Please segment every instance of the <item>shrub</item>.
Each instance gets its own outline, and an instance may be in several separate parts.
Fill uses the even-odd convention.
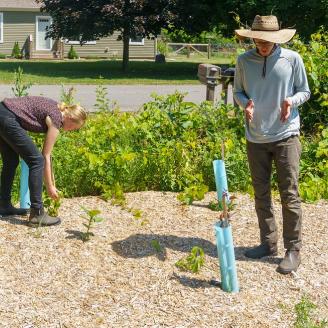
[[[230,106],[218,106],[214,108],[211,104],[206,102],[199,106],[182,100],[184,95],[174,94],[163,97],[156,96],[154,100],[146,104],[141,112],[136,114],[126,113],[120,113],[116,111],[98,113],[91,116],[85,128],[78,132],[72,132],[68,135],[62,135],[59,139],[53,153],[55,170],[58,174],[57,183],[59,189],[64,191],[66,195],[72,196],[104,193],[111,194],[111,189],[120,188],[125,191],[148,190],[163,190],[182,191],[189,187],[194,189],[201,190],[205,184],[214,190],[214,181],[212,165],[212,160],[221,156],[221,141],[225,140],[227,170],[229,174],[231,190],[247,190],[249,184],[247,164],[245,153],[242,117],[239,111]]]
[[[68,53],[68,59],[78,59],[79,57],[72,44]]]
[[[18,43],[17,40],[14,44],[12,51],[11,57],[16,59],[20,59],[22,58],[22,54]]]
[[[311,202],[321,199],[328,199],[328,127],[319,132],[315,135],[304,140],[303,141],[303,154],[301,162],[300,185],[300,194],[303,199]]]
[[[303,130],[308,133],[313,133],[313,130],[321,125],[328,126],[328,113],[327,109],[328,103],[328,62],[326,59],[328,56],[328,31],[322,28],[316,33],[311,35],[311,39],[309,44],[305,44],[299,39],[295,37],[292,47],[302,56],[307,73],[309,85],[312,94],[310,100],[303,105],[300,110]]]
[[[185,203],[190,203],[195,199],[200,199],[207,190],[215,190],[215,185],[212,161],[221,158],[221,143],[225,144],[225,162],[228,180],[229,191],[250,191],[251,183],[246,154],[242,111],[229,105],[214,105],[208,102],[198,105],[185,101],[182,94],[177,93],[166,96],[157,96],[145,105],[139,113],[121,113],[115,110],[106,110],[90,115],[85,127],[78,131],[60,134],[53,152],[53,161],[57,187],[67,197],[103,194],[107,198],[113,197],[123,202],[123,192],[151,190],[166,191],[183,191],[180,197]],[[322,129],[319,133],[311,137],[302,137],[302,144],[304,150],[301,163],[301,194],[304,200],[314,201],[319,198],[328,198],[328,160],[328,129]],[[41,146],[43,141],[40,135],[33,135],[34,140]],[[101,100],[103,95],[98,95],[99,109],[105,106]]]
[[[162,41],[164,40],[159,40],[157,43],[157,52],[162,55],[167,56],[168,51],[167,47],[166,42]]]

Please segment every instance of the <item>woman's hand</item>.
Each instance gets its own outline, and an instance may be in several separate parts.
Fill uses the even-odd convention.
[[[287,121],[290,115],[291,108],[292,104],[291,100],[288,98],[286,98],[282,103],[281,108],[281,112],[280,119],[283,123]]]
[[[251,122],[253,118],[254,107],[254,103],[252,99],[249,99],[249,100],[244,110],[245,112],[245,114],[247,121]]]
[[[59,197],[59,192],[56,187],[52,185],[52,186],[47,187],[47,192],[49,196],[50,197],[55,200],[57,200]]]

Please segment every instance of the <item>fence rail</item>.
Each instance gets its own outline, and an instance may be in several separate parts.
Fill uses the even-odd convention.
[[[170,42],[166,44],[166,54],[171,57],[178,56],[185,56],[189,58],[194,55],[198,55],[202,57],[210,59],[212,57],[219,54],[225,54],[230,55],[235,54],[239,44],[214,44],[210,43],[206,44],[198,43],[178,43]]]

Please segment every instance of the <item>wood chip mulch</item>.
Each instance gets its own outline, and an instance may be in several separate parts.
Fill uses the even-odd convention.
[[[63,222],[60,226],[34,229],[26,226],[26,218],[10,217],[0,219],[0,328],[65,328],[152,327],[222,327],[241,328],[292,327],[295,320],[294,307],[305,294],[317,307],[314,313],[316,319],[328,318],[328,260],[327,245],[328,223],[328,203],[324,201],[313,204],[303,204],[303,236],[302,263],[297,273],[285,276],[274,271],[284,254],[281,233],[282,222],[279,202],[275,200],[275,210],[279,227],[280,240],[278,257],[266,258],[254,261],[244,257],[243,251],[259,242],[259,234],[253,201],[248,195],[236,194],[236,206],[233,212],[232,224],[240,292],[232,294],[225,292],[209,283],[211,279],[220,279],[213,226],[220,214],[209,209],[207,205],[217,197],[213,192],[207,194],[204,200],[189,206],[182,206],[176,199],[176,193],[148,192],[126,193],[128,207],[143,211],[140,218],[133,216],[132,212],[95,197],[65,199],[59,212]],[[176,261],[187,255],[193,246],[202,246],[206,255],[205,265],[199,274],[182,272],[174,265]],[[100,209],[104,222],[97,224],[93,231],[95,235],[88,242],[82,243],[80,232],[84,230],[81,206],[91,209]],[[155,250],[153,239],[159,243],[161,251]]]

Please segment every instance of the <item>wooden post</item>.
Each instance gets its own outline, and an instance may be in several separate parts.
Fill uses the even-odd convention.
[[[188,43],[187,48],[187,58],[190,58],[190,46]]]
[[[211,45],[212,44],[208,43],[208,48],[207,46],[208,50],[208,59],[210,59],[211,53]]]

